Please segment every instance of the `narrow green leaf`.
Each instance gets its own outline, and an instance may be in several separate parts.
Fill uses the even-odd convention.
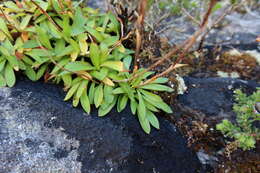
[[[9,37],[9,39],[13,40],[13,39],[10,33],[6,24],[7,22],[2,18],[0,18],[0,30],[3,32],[5,32],[3,33]]]
[[[6,81],[3,76],[4,75],[0,74],[0,87],[5,87],[6,85]]]
[[[150,92],[140,89],[137,91],[140,91],[144,96],[145,97],[149,100],[153,101],[154,102],[163,102],[162,98],[159,96]]]
[[[78,89],[77,88],[76,98],[80,98],[84,91],[87,90],[87,86],[89,81],[87,80],[83,80],[80,85]]]
[[[120,112],[126,107],[128,99],[128,96],[125,94],[119,97],[117,108],[117,111]]]
[[[167,86],[162,85],[158,84],[149,84],[145,85],[140,88],[145,89],[156,91],[165,91],[170,92],[175,91],[173,89]]]
[[[124,66],[123,62],[119,61],[107,61],[102,64],[100,65],[114,70],[115,70],[120,72],[124,70]]]
[[[35,48],[40,46],[40,44],[35,40],[29,40],[23,44],[23,48]]]
[[[23,30],[26,28],[30,21],[32,17],[31,15],[26,15],[22,20],[20,25],[20,29]]]
[[[70,88],[72,83],[72,76],[69,74],[65,75],[64,75],[61,77],[64,83],[65,88]]]
[[[102,117],[109,113],[111,110],[115,105],[117,101],[117,97],[114,97],[114,99],[112,103],[107,105],[106,104],[102,104],[98,111],[98,116],[101,117]]]
[[[26,66],[26,68],[25,73],[28,78],[33,81],[36,81],[37,79],[37,75],[35,71],[33,70],[31,66]]]
[[[45,64],[41,66],[36,75],[36,80],[39,80],[44,74],[48,66],[46,65],[48,64]]]
[[[123,89],[119,87],[115,89],[111,92],[116,95],[117,94],[121,94],[125,93]]]
[[[103,100],[103,85],[101,84],[96,88],[95,92],[94,103],[97,109],[99,106],[100,106]]]
[[[160,129],[160,127],[159,122],[157,118],[151,111],[147,111],[147,118],[152,126],[156,128],[156,129]]]
[[[74,94],[77,90],[80,84],[79,82],[73,85],[72,86],[68,92],[64,100],[65,101],[69,100]]]
[[[93,37],[94,35],[95,39],[99,42],[102,42],[104,38],[103,37],[101,34],[102,33],[100,33],[96,30],[88,26],[85,26],[85,28],[89,34],[90,33]]]
[[[159,78],[158,78],[151,83],[153,83],[162,84],[168,82],[168,78],[161,77]]]
[[[95,69],[93,66],[91,66],[88,62],[78,61],[74,61],[76,62],[71,62],[66,65],[65,66],[64,68],[68,70],[73,72],[82,71],[87,71]]]
[[[4,69],[6,61],[7,60],[2,60],[0,63],[0,72]]]
[[[132,114],[135,115],[136,113],[137,108],[138,104],[135,100],[130,100],[130,105]]]
[[[61,59],[51,72],[51,74],[55,74],[56,73],[67,64],[68,64],[70,60],[68,57],[64,57],[66,58]]]
[[[140,92],[138,92],[138,97],[139,103],[137,108],[139,119],[143,120],[146,119],[146,107],[144,102],[143,99],[142,94],[141,96]]]
[[[141,126],[145,133],[150,134],[151,129],[149,120],[145,117],[146,118],[142,118],[142,114],[141,116],[139,112],[138,114],[138,118]]]
[[[95,43],[91,43],[90,46],[90,58],[92,63],[95,67],[99,68],[100,64],[100,51],[98,45]]]
[[[80,100],[81,99],[74,96],[73,99],[73,103],[72,101],[73,107],[77,107],[79,103]]]
[[[92,82],[90,87],[89,90],[89,98],[90,104],[93,104],[94,103],[95,91],[95,84],[96,83]]]
[[[82,106],[82,107],[85,111],[86,112],[89,114],[91,109],[90,106],[90,104],[89,99],[87,95],[87,91],[85,90],[84,90],[80,98],[80,102]]]
[[[113,92],[113,87],[106,85],[104,87],[104,100],[105,102],[110,104],[111,103],[113,102],[115,96],[113,95],[112,90]]]
[[[9,87],[13,87],[16,81],[16,79],[15,74],[13,69],[9,63],[7,63],[5,68],[5,72],[4,76],[5,74],[6,83]]]
[[[49,36],[46,31],[44,31],[41,27],[37,26],[36,29],[36,30],[40,43],[44,46],[49,49],[52,49],[52,46],[51,45]]]

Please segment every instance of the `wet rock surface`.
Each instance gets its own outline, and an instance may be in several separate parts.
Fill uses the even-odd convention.
[[[142,131],[136,118],[131,114],[129,108],[120,114],[113,111],[105,118],[98,118],[95,110],[91,116],[86,114],[79,108],[72,108],[70,103],[63,102],[64,92],[59,87],[39,82],[35,83],[22,79],[20,79],[14,88],[0,88],[0,173],[45,173],[49,172],[76,173],[130,173],[134,172],[141,173],[148,173],[155,172],[166,173],[174,171],[180,173],[194,173],[202,168],[195,154],[190,151],[186,146],[186,141],[175,127],[166,120],[160,119],[161,127],[160,131],[154,130],[151,135],[147,135]]]
[[[238,79],[228,78],[200,78],[184,77],[185,83],[188,89],[183,95],[179,95],[178,100],[180,103],[194,110],[202,112],[209,116],[219,116],[223,118],[226,116],[227,119],[230,115],[233,115],[232,110],[232,106],[234,102],[234,93],[233,93],[235,89],[242,89],[242,91],[248,94],[252,94],[256,89],[256,87],[260,87],[260,84],[253,81],[247,81]]]

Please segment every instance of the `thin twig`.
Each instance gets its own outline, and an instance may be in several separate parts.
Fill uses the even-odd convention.
[[[200,29],[194,33],[191,37],[191,38],[184,42],[185,43],[187,42],[187,44],[185,44],[182,52],[177,59],[168,69],[161,73],[154,76],[141,84],[142,85],[136,86],[139,87],[148,84],[160,77],[166,75],[172,71],[172,70],[176,69],[176,65],[180,63],[186,55],[191,47],[196,43],[198,37],[206,30],[208,22],[208,20],[213,8],[217,2],[217,0],[211,0],[209,6],[209,7],[200,25]],[[153,68],[163,62],[163,61],[168,58],[167,56],[163,58],[164,59],[162,62],[162,58],[160,61],[160,63],[157,62],[149,68]],[[176,52],[178,52],[175,50],[169,53]]]
[[[213,28],[221,22],[225,17],[238,8],[243,5],[244,1],[239,2],[241,3],[235,4],[225,10],[222,14],[223,15],[220,15],[214,23],[209,26],[207,30],[201,37],[201,39],[199,45],[198,50],[202,49],[205,39],[205,38]]]
[[[200,25],[200,22],[191,15],[186,9],[182,7],[181,9],[183,13],[185,13],[190,20],[191,18],[191,22],[192,20],[195,24]]]
[[[135,30],[136,36],[136,48],[135,53],[134,68],[134,72],[137,71],[138,67],[137,63],[138,61],[139,56],[142,43],[142,34],[144,21],[146,10],[147,5],[148,1],[146,0],[141,0],[139,4],[138,15],[136,25],[136,32]]]
[[[50,17],[48,13],[44,10],[33,0],[30,1],[45,15],[48,19],[58,30],[59,31],[60,31],[61,33],[62,29],[59,25],[56,24],[54,20]]]
[[[11,23],[13,22],[9,21],[8,17],[7,17],[2,8],[1,6],[0,9],[0,10],[6,21],[18,32],[20,32],[18,28],[15,28],[17,27],[13,24]]]

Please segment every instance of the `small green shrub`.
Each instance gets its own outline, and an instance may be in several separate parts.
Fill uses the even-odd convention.
[[[2,15],[0,17],[0,86],[14,86],[16,81],[15,71],[22,71],[31,81],[36,81],[43,77],[46,81],[50,80],[58,84],[62,82],[67,93],[65,101],[72,99],[74,108],[80,104],[87,113],[90,113],[92,104],[99,110],[97,114],[101,117],[106,115],[115,105],[119,113],[125,108],[128,102],[130,102],[132,113],[137,116],[142,127],[146,133],[150,133],[152,126],[159,129],[159,123],[154,113],[160,110],[170,113],[172,112],[171,108],[163,101],[161,97],[153,93],[153,91],[160,91],[173,92],[172,88],[162,85],[167,82],[167,78],[159,78],[152,82],[145,85],[142,83],[154,72],[144,72],[145,69],[140,69],[134,73],[130,72],[133,51],[124,47],[121,40],[121,32],[120,24],[115,16],[111,13],[102,14],[95,10],[88,7],[82,7],[80,3],[67,0],[50,0],[46,1],[40,0],[22,0],[15,3],[12,1],[5,2],[0,6]]]
[[[243,150],[247,150],[251,149],[255,147],[256,141],[260,139],[260,132],[259,128],[256,127],[252,124],[255,122],[259,122],[260,120],[260,113],[255,110],[255,106],[257,102],[260,102],[260,89],[258,88],[256,92],[249,96],[248,96],[240,91],[242,90],[236,90],[235,93],[235,98],[237,102],[238,103],[234,104],[233,109],[237,116],[236,121],[237,123],[235,124],[226,119],[222,121],[223,122],[217,125],[217,129],[219,130],[225,135],[231,138],[234,138],[238,143],[239,147],[243,149]]]

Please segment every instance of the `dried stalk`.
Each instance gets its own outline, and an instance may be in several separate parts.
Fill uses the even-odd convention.
[[[160,77],[166,75],[172,71],[177,68],[177,64],[179,64],[187,54],[189,50],[196,42],[199,36],[203,33],[204,33],[207,28],[208,20],[213,8],[217,2],[217,0],[211,0],[209,6],[209,7],[203,18],[202,22],[201,22],[199,30],[194,33],[191,37],[191,38],[183,42],[182,46],[184,46],[182,53],[179,55],[177,59],[168,69],[161,73],[154,76],[141,84],[142,85],[136,86],[139,87],[148,84]],[[162,59],[158,61],[147,69],[148,71],[153,68],[160,64],[173,55],[182,47],[179,46],[164,56]],[[188,44],[185,44],[186,43]]]
[[[31,0],[32,3],[45,15],[52,24],[56,27],[58,31],[62,32],[62,28],[58,25],[56,24],[54,20],[50,17],[48,13],[41,8],[34,0]]]
[[[142,34],[144,22],[145,14],[148,1],[146,0],[141,0],[139,4],[138,15],[136,25],[136,32],[135,30],[136,36],[136,48],[135,53],[134,68],[134,72],[136,72],[138,68],[137,59],[138,61],[139,56],[142,43]]]

